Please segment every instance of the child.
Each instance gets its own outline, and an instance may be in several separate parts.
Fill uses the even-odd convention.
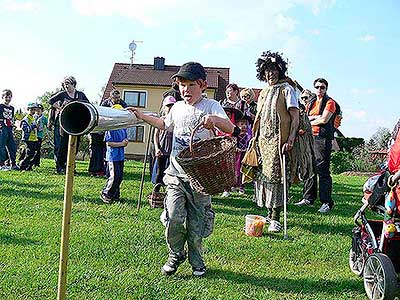
[[[28,114],[22,119],[21,123],[21,127],[23,132],[22,139],[26,144],[26,148],[21,155],[19,170],[31,171],[34,164],[34,159],[38,146],[37,125],[35,121],[35,117],[34,116],[36,111],[37,105],[36,103],[29,103],[27,109],[28,107]]]
[[[124,159],[124,149],[128,144],[127,133],[126,129],[118,129],[116,130],[106,131],[105,134],[104,140],[106,143],[106,172],[107,180],[101,194],[101,200],[105,203],[109,204],[113,201],[120,201],[120,186],[123,179]],[[111,108],[122,109],[122,106],[119,104],[114,104]]]
[[[153,173],[155,188],[154,188],[157,193],[160,190],[161,186],[156,184],[161,184],[164,182],[162,181],[166,168],[168,167],[170,154],[172,149],[172,140],[173,132],[166,130],[161,130],[156,127],[154,134],[154,142],[156,162],[154,166]],[[176,99],[172,96],[167,96],[163,101],[163,111],[167,114],[175,103],[176,103]]]
[[[194,142],[211,137],[209,129],[216,127],[220,130],[227,133],[238,132],[238,128],[234,130],[234,126],[227,117],[221,106],[217,101],[206,98],[201,94],[207,89],[206,73],[202,65],[195,62],[190,62],[181,66],[180,71],[171,77],[178,83],[183,101],[177,101],[164,119],[146,115],[135,108],[128,108],[140,119],[160,129],[173,129],[173,143],[169,166],[164,177],[164,182],[167,186],[167,194],[163,222],[166,226],[166,240],[169,250],[169,258],[161,269],[162,274],[171,275],[175,273],[178,267],[186,258],[185,242],[187,244],[189,263],[191,264],[194,276],[203,276],[206,272],[206,268],[202,253],[202,239],[210,235],[213,229],[214,213],[211,208],[211,196],[198,193],[192,189],[187,176],[176,160],[177,153],[188,147],[192,129],[200,123],[204,126],[195,132]]]
[[[47,130],[48,121],[47,117],[43,114],[43,107],[41,104],[37,104],[36,112],[35,116],[35,120],[37,127],[37,133],[38,141],[37,150],[34,157],[34,165],[38,167],[40,166],[40,162],[41,148],[42,142],[46,134]]]
[[[11,169],[18,169],[16,162],[16,152],[17,150],[15,141],[12,130],[14,123],[14,107],[10,105],[12,94],[11,90],[6,89],[2,91],[2,99],[3,103],[0,103],[0,169],[8,170],[10,169],[5,167],[5,162],[9,157]]]
[[[242,111],[233,107],[225,106],[223,106],[223,108],[231,122],[236,126],[237,125],[237,121],[243,117],[243,115]],[[235,186],[225,190],[224,191],[221,196],[222,197],[226,198],[230,196],[231,192],[237,190]],[[231,136],[231,134],[227,134],[219,132],[217,134],[220,136]]]
[[[237,121],[237,125],[240,129],[240,133],[237,139],[237,143],[236,166],[236,171],[237,181],[236,186],[239,190],[239,194],[245,194],[244,185],[242,181],[242,178],[240,170],[241,168],[241,163],[250,141],[252,134],[250,128],[251,118],[248,116],[244,116]]]

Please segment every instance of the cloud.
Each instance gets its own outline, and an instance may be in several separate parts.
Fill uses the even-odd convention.
[[[356,95],[368,95],[375,94],[377,91],[378,90],[374,88],[362,89],[356,88],[352,88],[351,90],[351,94]]]
[[[197,25],[195,25],[194,28],[194,34],[196,37],[200,37],[204,36],[205,31]]]
[[[285,16],[282,14],[278,14],[275,18],[275,25],[276,25],[278,30],[282,32],[291,32],[295,30],[297,22],[293,19],[287,16]]]
[[[40,8],[40,4],[36,2],[32,1],[26,1],[6,0],[2,0],[4,1],[0,1],[0,10],[3,10],[11,12],[31,12],[38,11]]]
[[[242,32],[238,31],[237,32],[231,31],[226,33],[224,38],[220,40],[214,41],[210,41],[203,44],[202,48],[205,49],[215,48],[222,49],[227,49],[237,45],[241,45],[246,38],[246,34]]]
[[[173,7],[177,4],[178,0],[152,0],[142,1],[120,0],[108,1],[110,0],[72,0],[72,7],[82,15],[95,16],[107,16],[118,15],[138,20],[146,25],[151,25],[153,26],[161,23],[160,20],[164,20],[166,15],[164,11],[173,11]]]
[[[313,29],[309,32],[313,35],[317,35],[315,36],[320,35],[320,33],[321,33],[319,29]]]
[[[360,37],[357,39],[365,43],[371,42],[371,41],[375,40],[375,36],[370,34],[366,34],[368,35],[365,35],[361,37]]]

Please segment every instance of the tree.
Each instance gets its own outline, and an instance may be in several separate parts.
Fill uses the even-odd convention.
[[[387,149],[388,148],[388,144],[391,137],[391,133],[389,129],[383,127],[379,127],[375,133],[370,138],[367,143],[367,147],[370,151],[377,150]]]
[[[54,95],[59,92],[59,89],[58,89],[54,91],[48,91],[43,94],[43,95],[37,97],[36,100],[36,101],[42,105],[43,105],[44,111],[48,111],[50,108],[50,104],[48,102],[49,99]]]

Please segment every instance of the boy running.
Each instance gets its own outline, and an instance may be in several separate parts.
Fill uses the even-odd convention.
[[[187,244],[189,262],[192,267],[194,276],[203,276],[206,272],[206,267],[202,253],[202,239],[212,233],[214,222],[214,213],[211,207],[211,196],[198,193],[192,189],[187,176],[176,160],[178,153],[189,146],[190,135],[193,128],[201,122],[204,127],[195,132],[194,142],[211,137],[209,129],[217,128],[227,133],[237,132],[221,106],[217,101],[202,96],[207,87],[206,75],[205,70],[201,64],[194,62],[190,62],[181,66],[179,72],[172,76],[178,84],[184,101],[178,101],[171,109],[164,119],[147,115],[132,107],[128,108],[140,119],[151,125],[163,130],[173,130],[173,140],[170,165],[165,172],[164,182],[167,186],[167,196],[165,202],[165,209],[162,218],[166,227],[166,240],[169,250],[169,258],[160,271],[165,275],[171,275],[175,273],[178,267],[186,258],[185,244]]]

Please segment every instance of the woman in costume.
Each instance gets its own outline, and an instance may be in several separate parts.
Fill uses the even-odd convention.
[[[268,86],[262,90],[258,99],[257,108],[257,113],[253,127],[254,135],[261,161],[257,182],[256,196],[258,206],[263,207],[267,207],[270,224],[268,230],[270,232],[278,232],[281,230],[280,217],[284,202],[283,196],[284,194],[282,178],[282,161],[286,156],[287,162],[286,161],[287,171],[286,176],[289,178],[291,151],[294,144],[299,123],[299,105],[295,90],[289,83],[293,82],[287,76],[287,64],[278,52],[267,51],[263,53],[256,63],[257,69],[257,79],[267,82]]]

